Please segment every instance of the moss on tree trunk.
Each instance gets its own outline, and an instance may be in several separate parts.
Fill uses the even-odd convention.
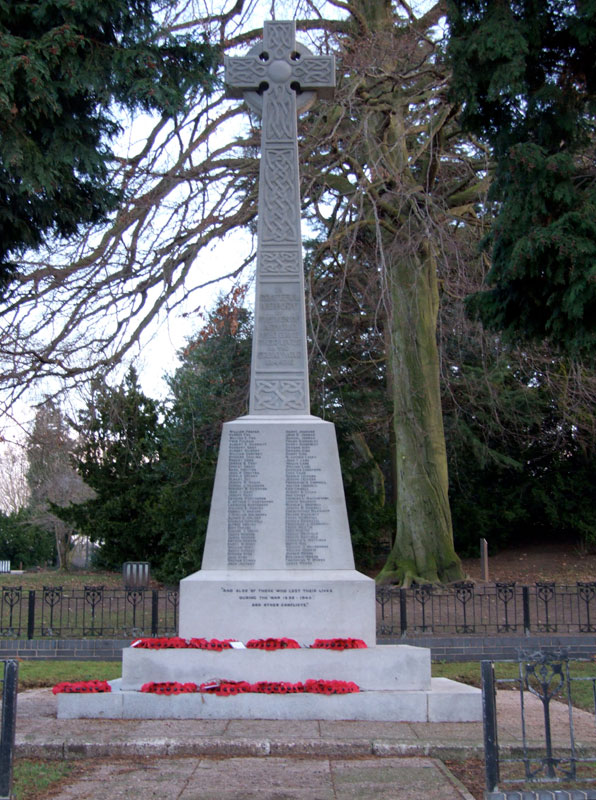
[[[429,240],[421,242],[418,252],[396,260],[389,270],[390,290],[392,298],[391,343],[389,350],[389,362],[394,409],[394,424],[397,468],[396,537],[392,550],[377,580],[408,585],[413,582],[445,582],[463,578],[461,563],[454,550],[451,517],[448,498],[448,474],[439,385],[439,366],[436,333],[438,306],[438,292],[435,255]]]

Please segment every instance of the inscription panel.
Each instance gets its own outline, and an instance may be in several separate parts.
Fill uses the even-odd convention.
[[[244,588],[221,586],[219,591],[225,596],[227,604],[232,600],[237,606],[239,613],[242,613],[243,607],[277,609],[299,608],[303,609],[311,607],[317,600],[328,599],[335,593],[332,587],[318,588],[306,585],[299,588],[275,587],[259,587],[258,585]]]
[[[272,284],[261,284],[259,294],[257,308],[259,323],[256,329],[257,334],[256,349],[256,364],[258,369],[289,369],[302,370],[306,368],[305,339],[300,311],[304,301],[300,284],[296,281]]]
[[[228,461],[228,516],[227,563],[229,568],[238,567],[254,567],[256,563],[256,555],[257,533],[266,516],[267,508],[273,501],[267,498],[267,488],[261,480],[259,467],[262,460],[265,443],[259,435],[259,431],[241,430],[230,431]]]
[[[286,563],[287,568],[310,567],[327,562],[328,549],[327,530],[329,526],[329,498],[327,494],[327,483],[316,458],[319,445],[315,430],[288,430],[285,435],[286,483],[285,499]]]
[[[350,536],[334,430],[331,424],[313,418],[313,422],[281,424],[272,416],[268,421],[238,421],[225,423],[203,558],[202,570],[309,570],[354,569]]]

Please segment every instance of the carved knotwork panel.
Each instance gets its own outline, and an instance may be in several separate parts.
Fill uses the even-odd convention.
[[[309,89],[314,89],[318,88],[329,89],[335,85],[335,70],[333,57],[324,57],[307,55],[300,58],[293,67],[293,79],[299,82],[302,88]]]
[[[260,267],[262,274],[269,275],[283,275],[300,274],[301,264],[301,258],[299,252],[295,251],[277,251],[273,252],[266,252],[261,255]]]
[[[296,100],[294,91],[285,85],[272,85],[265,94],[264,131],[264,141],[285,141],[294,142],[296,138]]]
[[[264,27],[264,44],[270,60],[286,58],[295,50],[295,22],[273,21],[267,21]]]
[[[249,57],[227,57],[225,61],[225,79],[227,84],[234,89],[256,90],[263,81],[266,81],[267,71],[267,66],[262,62],[255,58]]]
[[[299,410],[305,407],[305,384],[303,378],[295,379],[255,379],[255,410]]]
[[[300,232],[295,188],[298,183],[295,149],[288,147],[268,151],[264,156],[264,186],[259,187],[263,195],[260,207],[263,211],[262,228],[263,242],[269,242],[294,241],[298,244]]]

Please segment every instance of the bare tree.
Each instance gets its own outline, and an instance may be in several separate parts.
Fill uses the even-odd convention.
[[[199,93],[190,99],[187,109],[174,119],[143,118],[130,127],[128,143],[121,141],[121,154],[113,163],[112,180],[115,188],[122,191],[125,199],[107,227],[90,229],[75,243],[56,241],[50,249],[23,258],[0,308],[0,398],[6,407],[42,380],[46,392],[69,387],[106,374],[123,360],[165,316],[194,314],[197,292],[223,277],[235,277],[254,259],[250,251],[232,263],[219,265],[213,277],[211,249],[231,232],[241,228],[252,230],[256,212],[256,193],[258,130],[249,124],[242,104],[224,99],[223,85],[209,97]],[[163,25],[166,30],[202,32],[225,51],[249,44],[261,37],[262,17],[255,18],[255,3],[236,0],[221,3],[217,13],[206,0],[184,0],[164,12]],[[314,4],[306,3],[303,10],[309,18],[303,26],[321,34],[342,25],[339,21],[322,19]]]
[[[23,448],[15,444],[6,444],[0,452],[0,509],[8,514],[15,514],[27,504],[29,494],[26,476],[27,463]]]
[[[200,258],[208,258],[208,248],[231,230],[248,224],[256,213],[250,186],[254,178],[254,160],[246,151],[253,133],[238,136],[234,119],[241,111],[240,107],[224,102],[220,91],[209,98],[196,96],[186,112],[173,120],[145,118],[131,133],[144,128],[138,140],[129,143],[128,152],[113,163],[113,185],[124,192],[125,200],[114,215],[110,225],[102,229],[90,228],[82,239],[71,245],[56,241],[52,248],[22,260],[0,311],[0,382],[6,400],[12,401],[39,379],[56,378],[70,386],[94,374],[107,372],[123,358],[161,316],[174,313],[209,280],[202,280]],[[163,21],[166,28],[199,27],[225,45],[229,14],[191,18],[193,3],[183,3]],[[244,265],[241,261],[221,270],[220,275],[237,274]],[[235,13],[240,14],[242,3],[238,3]]]
[[[52,505],[63,507],[73,503],[81,502],[93,496],[93,492],[83,481],[71,463],[71,455],[74,446],[69,427],[59,407],[53,401],[49,400],[38,408],[27,449],[28,467],[26,475],[30,497],[28,507],[30,522],[54,534],[59,567],[65,570],[69,567],[73,542],[76,531],[52,512]]]

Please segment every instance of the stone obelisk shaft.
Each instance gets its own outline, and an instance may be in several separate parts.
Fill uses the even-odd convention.
[[[264,100],[258,210],[258,240],[254,334],[251,371],[250,414],[309,414],[308,369],[306,343],[304,285],[302,261],[295,92],[288,88],[277,86],[265,93]],[[282,100],[288,114],[272,116],[272,110]]]
[[[314,90],[321,94],[334,85],[334,63],[331,57],[315,57],[295,41],[295,26],[293,22],[267,22],[264,27],[264,42],[252,49],[247,57],[226,59],[226,81],[236,94],[242,94],[252,108],[262,115],[262,152],[260,165],[255,313],[250,392],[250,415],[287,416],[310,414],[305,317],[304,281],[302,261],[297,130],[297,106],[304,107],[315,98]]]

